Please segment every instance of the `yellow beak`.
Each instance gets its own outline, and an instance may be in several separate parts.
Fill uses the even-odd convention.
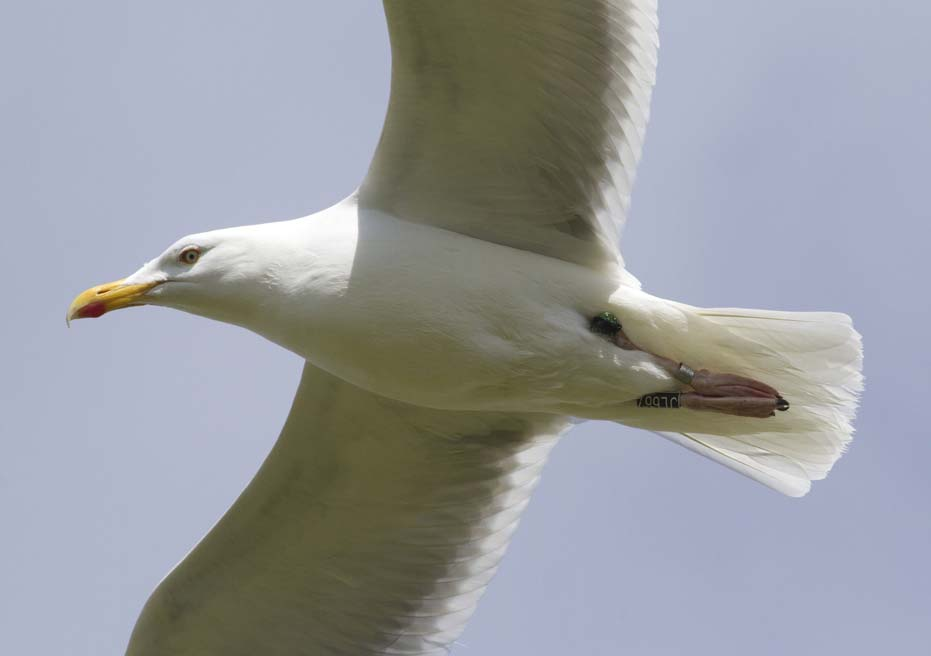
[[[140,284],[123,284],[123,279],[93,287],[79,294],[71,304],[66,315],[66,320],[70,323],[71,319],[94,318],[101,316],[107,312],[121,308],[142,305],[141,297],[152,288],[158,285],[160,281],[149,282]]]

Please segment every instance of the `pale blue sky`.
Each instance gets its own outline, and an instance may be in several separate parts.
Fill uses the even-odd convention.
[[[931,474],[928,260],[931,87],[931,2],[915,0],[880,3],[869,0],[661,0],[662,50],[654,113],[624,246],[629,265],[652,293],[699,304],[849,312],[865,338],[867,389],[852,450],[804,501],[788,500],[654,436],[602,423],[582,426],[557,449],[503,566],[454,655],[741,656],[918,654],[931,642]],[[120,655],[148,592],[227,508],[259,465],[285,417],[301,369],[297,358],[239,329],[160,309],[135,310],[65,329],[63,313],[74,292],[130,272],[184,233],[302,215],[326,206],[352,191],[365,169],[384,115],[389,60],[380,4],[370,2],[68,2],[39,0],[0,8],[0,213],[4,234],[0,402],[0,654]]]

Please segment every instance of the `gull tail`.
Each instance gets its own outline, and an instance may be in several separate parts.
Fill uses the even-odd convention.
[[[791,404],[791,409],[764,420],[706,412],[627,407],[619,422],[648,429],[787,495],[797,497],[807,494],[812,481],[824,478],[851,441],[859,395],[863,388],[861,339],[847,315],[835,313],[798,313],[740,309],[705,309],[673,304],[688,319],[675,329],[678,335],[664,334],[667,345],[673,344],[674,357],[695,367],[747,376],[774,386]]]

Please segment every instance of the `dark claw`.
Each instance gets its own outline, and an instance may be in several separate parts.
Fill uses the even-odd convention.
[[[789,410],[790,406],[789,402],[782,397],[778,397],[776,401],[776,409],[783,412]]]

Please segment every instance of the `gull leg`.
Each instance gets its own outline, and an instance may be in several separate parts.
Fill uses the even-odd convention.
[[[627,350],[638,350],[653,355],[672,376],[689,387],[691,391],[652,394],[638,399],[638,406],[671,409],[680,407],[700,411],[710,411],[746,417],[763,418],[774,416],[776,411],[787,411],[791,405],[774,388],[762,382],[738,375],[714,372],[706,369],[695,371],[689,366],[639,348],[624,333],[620,322],[615,315],[605,312],[592,319],[591,326],[592,331],[604,335],[620,348]]]

